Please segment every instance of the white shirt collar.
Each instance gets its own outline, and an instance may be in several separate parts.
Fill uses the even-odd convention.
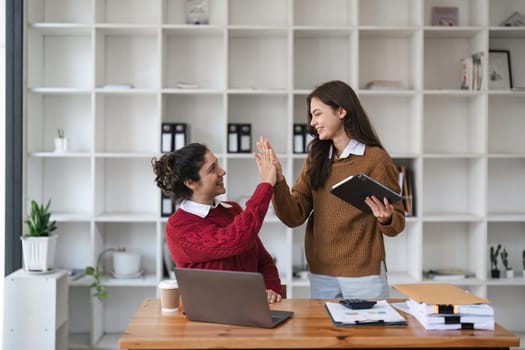
[[[199,203],[189,200],[185,200],[180,204],[180,208],[187,212],[198,216],[204,219],[208,215],[210,210],[220,205],[226,208],[230,208],[233,206],[229,204],[221,201],[217,202],[215,200],[213,205],[203,204]]]
[[[338,159],[343,159],[349,157],[351,153],[352,154],[361,156],[364,155],[366,145],[352,138],[341,154],[340,158]],[[333,144],[330,149],[329,156],[329,158],[332,158],[333,154],[333,148],[334,150]]]

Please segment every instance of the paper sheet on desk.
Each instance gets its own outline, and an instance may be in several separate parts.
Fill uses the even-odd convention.
[[[369,309],[356,310],[350,309],[338,303],[330,302],[326,302],[325,306],[334,324],[341,326],[364,325],[401,325],[406,324],[406,320],[391,306],[390,306],[386,300],[379,300],[373,308]]]

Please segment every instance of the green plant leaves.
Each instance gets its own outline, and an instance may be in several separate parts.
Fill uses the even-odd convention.
[[[89,285],[89,289],[90,288],[95,290],[94,296],[98,298],[101,301],[107,298],[108,297],[108,293],[105,289],[105,287],[101,284],[101,280],[102,275],[101,271],[98,265],[96,268],[91,266],[89,266],[85,268],[85,270],[86,274],[92,276],[94,280],[94,282]]]
[[[51,200],[50,198],[46,205],[40,205],[34,200],[31,201],[31,210],[29,215],[24,222],[27,226],[28,231],[24,236],[34,237],[49,236],[56,228],[56,221],[50,221],[51,214],[50,210]]]

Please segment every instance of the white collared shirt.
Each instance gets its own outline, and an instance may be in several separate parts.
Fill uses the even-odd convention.
[[[232,208],[232,205],[221,201],[217,202],[215,200],[213,205],[205,204],[198,203],[190,200],[184,200],[180,205],[181,209],[187,212],[198,216],[204,219],[208,215],[210,210],[220,205],[226,208]]]
[[[350,141],[341,154],[339,158],[339,159],[343,159],[348,157],[352,154],[363,156],[364,154],[366,146],[366,145],[356,140],[352,139]],[[330,149],[329,156],[329,158],[332,158],[334,146],[333,148],[333,144]]]

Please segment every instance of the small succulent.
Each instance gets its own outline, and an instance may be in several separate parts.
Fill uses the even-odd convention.
[[[505,268],[505,270],[510,270],[511,268],[509,267],[508,260],[508,253],[504,247],[500,254],[502,261],[503,265]]]
[[[62,138],[61,139],[65,137],[64,129],[60,128],[57,129],[58,138]]]
[[[23,237],[47,237],[57,228],[56,221],[51,221],[50,218],[51,214],[49,209],[51,204],[51,200],[50,198],[46,205],[42,204],[40,205],[34,200],[31,201],[31,208],[29,216],[23,221],[27,224],[28,232]]]
[[[498,258],[501,247],[501,244],[498,244],[496,250],[493,245],[490,248],[490,253],[491,269],[494,270],[499,270],[498,267]]]

